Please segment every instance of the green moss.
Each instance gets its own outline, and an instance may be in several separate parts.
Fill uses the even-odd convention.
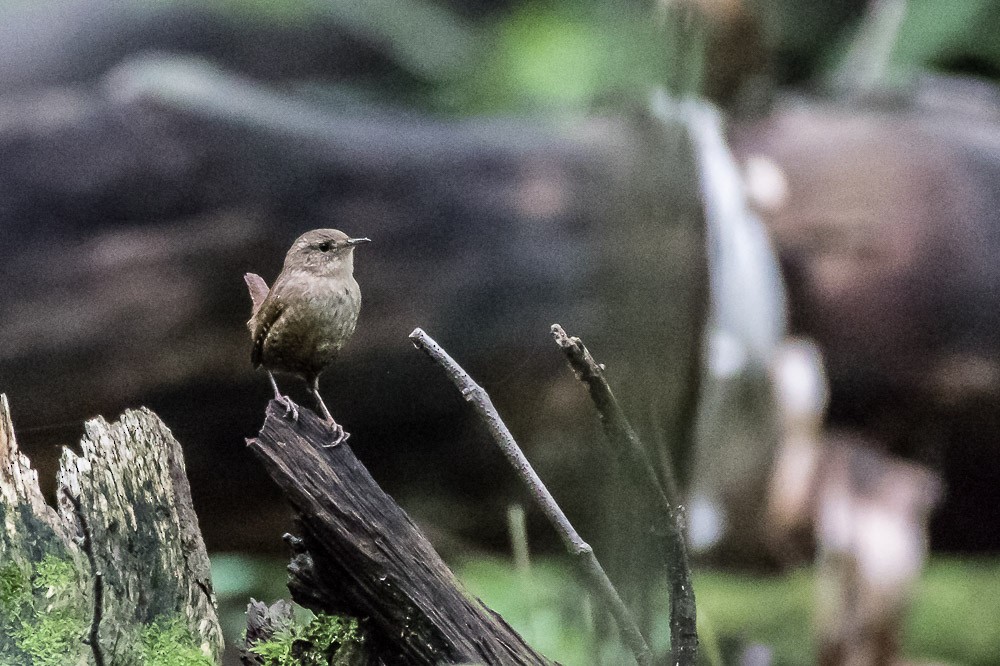
[[[345,665],[366,663],[364,651],[364,638],[355,619],[318,613],[308,624],[280,631],[270,640],[255,644],[248,650],[264,659],[265,666],[318,666]]]
[[[86,649],[80,642],[86,628],[85,614],[76,606],[80,598],[73,594],[78,575],[72,563],[47,554],[43,560],[32,567],[23,569],[16,563],[8,563],[0,571],[0,629],[3,633],[0,649],[6,657],[14,652],[21,663],[28,663],[34,666],[61,666],[72,661]]]
[[[51,555],[46,555],[44,559],[35,566],[34,575],[32,583],[35,589],[46,590],[50,593],[66,591],[70,586],[75,586],[78,580],[78,572],[70,561],[60,559]]]
[[[75,661],[71,655],[79,655],[83,649],[81,639],[86,629],[86,623],[75,610],[62,608],[38,613],[34,622],[24,624],[13,633],[18,647],[30,657],[32,666],[64,666]]]
[[[13,632],[20,626],[21,616],[30,613],[29,603],[31,599],[30,579],[28,573],[15,562],[9,562],[0,568],[0,663],[17,663],[17,659],[24,655],[18,646]]]
[[[263,658],[268,666],[285,666],[292,663],[291,650],[292,643],[294,639],[292,630],[284,630],[276,633],[272,639],[268,641],[263,641],[249,647],[249,651]]]
[[[34,666],[58,666],[85,661],[90,648],[83,641],[89,629],[92,609],[81,607],[84,600],[79,594],[80,575],[72,561],[48,555],[27,571],[13,562],[0,567],[0,663],[16,663]],[[168,620],[160,619],[140,629],[133,647],[122,648],[136,657],[131,663],[139,663],[145,666],[214,666],[215,662],[203,653],[197,640],[181,617]]]
[[[160,619],[142,629],[140,636],[141,663],[147,666],[213,666],[214,662],[202,652],[194,636],[182,618],[176,617],[169,620]]]
[[[0,613],[5,621],[18,613],[21,607],[25,602],[30,591],[28,576],[17,563],[11,562],[0,568]]]

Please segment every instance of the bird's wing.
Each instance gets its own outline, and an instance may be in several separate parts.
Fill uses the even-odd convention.
[[[251,353],[251,361],[254,368],[261,366],[264,344],[269,333],[274,324],[281,316],[285,307],[276,299],[270,298],[264,300],[248,323],[253,337],[253,347]]]
[[[253,273],[246,273],[244,279],[246,283],[253,303],[252,314],[256,315],[269,292],[268,286],[264,279],[258,275]]]

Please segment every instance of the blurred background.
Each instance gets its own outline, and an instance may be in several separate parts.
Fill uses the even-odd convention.
[[[247,597],[285,597],[283,532],[291,529],[289,511],[243,443],[261,426],[270,386],[250,365],[245,271],[273,280],[292,241],[308,228],[333,227],[374,239],[356,257],[364,305],[357,333],[322,383],[328,406],[352,434],[351,446],[377,479],[417,521],[463,580],[546,654],[567,664],[628,664],[601,609],[589,604],[539,514],[516,510],[528,499],[452,388],[405,338],[416,325],[428,331],[488,390],[538,471],[625,593],[659,648],[665,647],[666,593],[627,479],[615,467],[589,402],[548,335],[552,322],[581,337],[601,363],[664,479],[673,478],[688,514],[704,659],[714,664],[1000,663],[1000,497],[1000,88],[1000,3],[989,0],[663,0],[658,4],[612,0],[252,0],[200,3],[178,0],[0,0],[0,391],[9,394],[19,441],[52,493],[60,446],[76,446],[85,419],[144,405],[156,410],[182,444],[231,644],[238,639]],[[280,383],[297,401],[311,405],[298,381]],[[512,556],[512,544],[527,542],[530,558]]]

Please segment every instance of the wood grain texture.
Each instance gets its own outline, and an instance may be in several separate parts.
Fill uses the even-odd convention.
[[[296,512],[302,538],[290,538],[295,552],[289,584],[294,600],[314,610],[354,615],[371,624],[374,653],[388,663],[430,663],[541,664],[552,663],[532,650],[515,631],[480,601],[466,594],[455,577],[409,517],[378,486],[347,445],[323,447],[334,436],[324,423],[304,408],[297,423],[282,418],[286,409],[272,400],[260,436],[247,442],[285,493]]]

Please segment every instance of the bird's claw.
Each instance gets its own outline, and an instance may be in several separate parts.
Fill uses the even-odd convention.
[[[331,442],[323,445],[324,448],[333,448],[345,442],[349,439],[350,435],[341,425],[332,420],[328,422],[328,424],[334,432],[334,437]]]
[[[293,422],[297,422],[299,418],[299,414],[298,409],[294,402],[286,396],[282,395],[274,399],[285,407],[284,417],[289,418],[290,417]]]

